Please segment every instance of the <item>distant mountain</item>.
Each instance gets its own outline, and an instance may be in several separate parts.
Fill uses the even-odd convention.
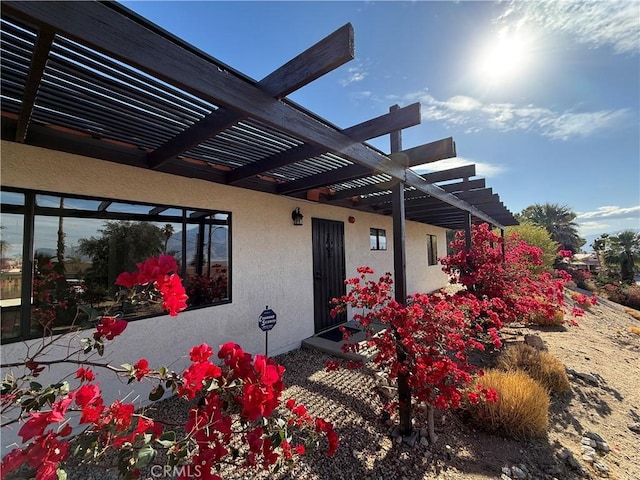
[[[211,234],[211,242],[212,246],[211,253],[211,261],[217,261],[228,260],[228,229],[225,227],[213,227]],[[198,227],[194,227],[186,231],[187,243],[187,260],[190,261],[195,258],[197,247]],[[176,258],[180,259],[181,255],[182,236],[182,232],[176,232],[169,240],[167,244],[167,251],[175,253]],[[208,227],[205,227],[205,236],[209,233]],[[205,258],[208,253],[205,245]]]

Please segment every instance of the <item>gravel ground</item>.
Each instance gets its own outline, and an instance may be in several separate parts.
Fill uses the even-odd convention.
[[[375,372],[367,368],[326,372],[323,364],[332,357],[316,351],[298,350],[276,357],[277,361],[286,367],[284,399],[291,397],[306,405],[310,413],[332,422],[340,438],[340,446],[334,457],[327,457],[323,451],[310,451],[289,469],[277,474],[226,467],[221,472],[224,479],[395,480],[443,479],[460,480],[514,480],[518,478],[530,480],[573,480],[603,476],[594,466],[581,460],[583,434],[591,431],[602,434],[611,446],[609,454],[599,454],[597,460],[608,467],[608,478],[620,480],[640,480],[640,434],[630,430],[629,425],[640,421],[640,337],[628,331],[630,326],[640,326],[640,322],[627,313],[618,305],[604,301],[580,320],[580,327],[549,330],[510,325],[504,332],[507,342],[522,341],[525,334],[539,334],[551,353],[564,363],[570,375],[572,392],[552,399],[549,432],[545,438],[527,442],[519,442],[489,434],[477,429],[461,412],[437,412],[436,429],[440,439],[431,446],[421,439],[412,447],[395,439],[391,434],[396,418],[386,422],[382,417],[382,404],[376,391]],[[185,417],[189,405],[172,398],[157,404],[154,416],[179,422]],[[112,471],[84,469],[69,471],[69,479],[102,480],[117,478]],[[427,424],[421,411],[415,411],[416,430]],[[490,365],[496,354],[489,353],[481,362]],[[146,473],[148,479],[169,477]],[[596,378],[596,383],[590,383],[584,373]]]

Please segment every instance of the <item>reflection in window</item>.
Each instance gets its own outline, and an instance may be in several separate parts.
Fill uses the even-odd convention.
[[[114,283],[120,272],[136,270],[136,263],[161,254],[171,255],[175,258],[188,293],[190,308],[230,302],[229,268],[231,215],[227,212],[191,210],[173,207],[135,204],[105,199],[88,199],[16,192],[2,191],[2,304],[2,339],[18,338],[21,332],[29,332],[33,338],[47,332],[64,331],[71,326],[90,327],[99,315],[112,314],[131,320],[164,313],[159,303],[132,304]],[[24,244],[31,246],[24,251],[33,252],[33,275],[29,284],[23,286],[22,253]],[[31,305],[23,314],[26,318],[20,318],[21,300],[24,296]],[[33,217],[25,206],[24,197],[32,198]],[[25,222],[34,229],[24,228]]]
[[[2,192],[0,197],[3,207],[0,216],[0,311],[2,339],[19,337],[20,331],[22,284],[22,266],[24,219],[23,214],[7,212],[24,210],[24,195],[20,193],[8,192]]]
[[[427,235],[427,260],[428,266],[436,265],[438,264],[437,251],[437,235]]]
[[[386,250],[387,248],[386,237],[386,233],[384,229],[370,228],[370,250]]]

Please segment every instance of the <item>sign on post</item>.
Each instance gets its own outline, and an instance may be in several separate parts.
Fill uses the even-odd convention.
[[[261,330],[265,332],[271,330],[275,326],[277,317],[276,313],[272,310],[267,308],[260,314],[258,324]]]
[[[268,333],[275,325],[277,316],[275,312],[266,306],[264,311],[260,314],[259,318],[258,325],[261,330],[265,332],[265,356],[268,356]]]

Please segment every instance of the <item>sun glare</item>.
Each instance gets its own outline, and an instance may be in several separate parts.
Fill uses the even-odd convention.
[[[503,36],[493,43],[488,46],[481,52],[477,67],[478,74],[481,78],[494,83],[502,83],[511,80],[523,71],[527,63],[528,45],[523,38],[514,36],[510,37]]]

